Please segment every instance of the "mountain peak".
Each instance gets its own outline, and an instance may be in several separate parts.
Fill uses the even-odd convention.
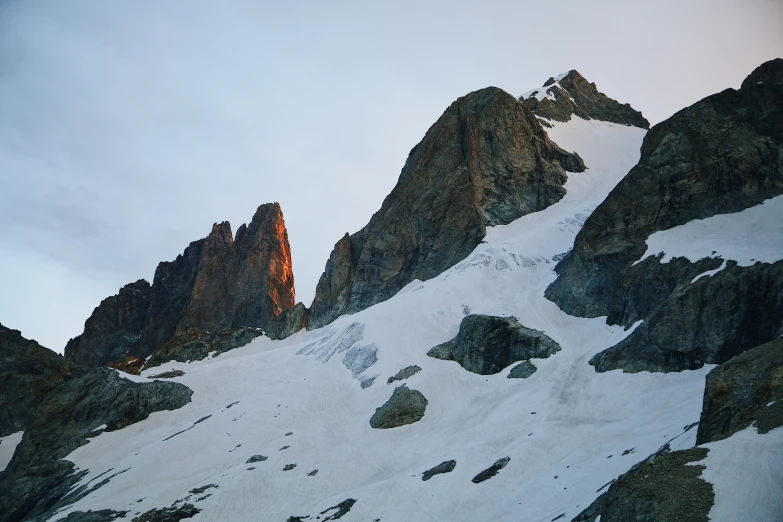
[[[562,122],[569,121],[572,114],[588,120],[593,119],[649,129],[650,125],[640,112],[635,110],[628,104],[622,104],[598,91],[596,84],[589,82],[577,70],[571,70],[554,77],[550,77],[541,88],[534,89],[523,94],[519,100],[538,117]]]

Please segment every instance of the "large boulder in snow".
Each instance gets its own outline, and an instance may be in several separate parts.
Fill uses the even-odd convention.
[[[542,88],[534,90],[521,97],[520,101],[538,116],[548,119],[562,122],[569,121],[573,115],[589,120],[593,119],[649,129],[649,123],[643,116],[641,112],[635,110],[628,104],[622,104],[599,92],[595,83],[589,83],[577,70],[571,70],[563,76],[547,80]]]
[[[401,426],[411,424],[420,420],[423,418],[428,402],[422,393],[417,390],[408,389],[405,384],[396,388],[389,400],[376,410],[370,420],[370,424],[372,428],[381,429],[387,429]]]
[[[166,342],[193,329],[208,332],[241,327],[263,328],[283,311],[294,306],[295,297],[290,248],[282,212],[278,203],[260,205],[249,225],[240,226],[234,239],[229,222],[215,224],[207,238],[192,242],[175,261],[159,263],[151,288],[144,280],[124,287],[119,294],[103,301],[86,322],[84,332],[67,343],[65,356],[76,363],[91,366],[101,366],[129,355],[145,358]]]
[[[770,342],[747,351],[714,369],[708,374],[704,395],[703,407],[697,435],[697,445],[723,439],[754,423],[759,433],[765,433],[783,425],[783,339],[778,338]]]
[[[562,198],[565,193],[566,170],[583,171],[585,166],[579,157],[564,151],[551,141],[535,116],[511,95],[497,88],[489,87],[469,94],[455,101],[428,131],[423,139],[410,153],[397,184],[365,227],[353,235],[346,235],[336,243],[317,286],[316,295],[310,310],[310,328],[316,328],[328,324],[340,315],[356,312],[389,298],[414,279],[428,280],[463,259],[484,239],[486,227],[508,223],[526,214],[544,209]]]
[[[515,317],[499,317],[483,315],[468,315],[463,318],[458,335],[453,339],[435,347],[428,352],[429,356],[444,360],[452,360],[457,362],[468,371],[483,375],[496,374],[515,362],[536,358],[547,358],[561,349],[557,343],[542,332],[522,326]]]
[[[629,326],[639,320],[648,320],[665,306],[672,311],[682,309],[670,303],[670,298],[684,292],[696,276],[721,264],[720,259],[704,259],[695,263],[679,258],[667,264],[652,256],[636,264],[645,254],[649,235],[698,219],[741,211],[783,193],[783,59],[777,59],[761,65],[745,80],[739,90],[728,89],[698,102],[652,128],[644,139],[639,162],[589,217],[576,239],[573,249],[557,266],[558,278],[546,291],[546,296],[569,314],[587,317],[608,316],[608,323]],[[724,341],[708,329],[703,329],[694,343],[709,345],[713,351]],[[772,339],[755,333],[755,325],[748,324],[749,332],[756,344]],[[743,314],[741,307],[731,314]],[[730,277],[727,273],[713,277]],[[691,313],[700,314],[695,308]]]

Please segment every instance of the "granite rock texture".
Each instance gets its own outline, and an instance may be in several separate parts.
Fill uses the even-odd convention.
[[[463,259],[482,241],[487,226],[506,224],[526,214],[544,209],[561,199],[565,193],[566,171],[583,171],[585,166],[578,156],[564,151],[551,141],[535,116],[511,95],[497,88],[491,87],[470,93],[454,102],[428,131],[423,139],[410,153],[397,184],[365,227],[353,235],[346,235],[336,243],[317,286],[316,295],[310,309],[309,328],[316,328],[329,323],[341,315],[359,311],[389,298],[414,279],[428,280]]]

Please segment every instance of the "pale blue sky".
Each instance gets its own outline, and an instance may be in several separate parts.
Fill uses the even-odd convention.
[[[550,76],[575,68],[607,94],[640,110],[655,124],[704,96],[739,84],[761,62],[783,55],[783,3],[778,0],[715,1],[479,2],[233,2],[0,0],[0,322],[60,352],[101,299],[137,278],[151,279],[158,261],[174,259],[191,241],[206,236],[213,222],[230,220],[233,230],[250,219],[259,203],[280,201],[291,241],[298,298],[308,305],[333,244],[345,233],[361,229],[393,186],[408,153],[454,98],[492,84],[517,95],[541,84]]]

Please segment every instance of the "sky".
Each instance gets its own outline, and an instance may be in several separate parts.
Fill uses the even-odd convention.
[[[0,0],[0,322],[57,351],[83,330],[84,321],[101,300],[138,278],[152,279],[157,262],[174,259],[190,242],[208,235],[213,222],[230,221],[234,231],[251,218],[260,203],[280,202],[291,243],[297,299],[309,305],[333,244],[344,234],[362,229],[394,185],[409,152],[454,99],[492,84],[517,96],[570,69],[576,69],[604,93],[639,110],[654,124],[713,92],[739,87],[746,75],[766,60],[783,56],[783,3],[779,0],[608,1],[510,2],[505,1],[291,2],[99,0]]]

